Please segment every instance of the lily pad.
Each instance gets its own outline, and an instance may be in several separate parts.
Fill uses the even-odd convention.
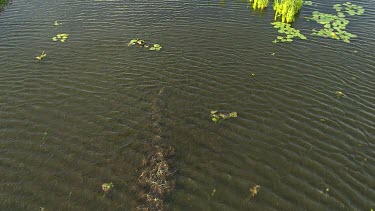
[[[280,22],[275,22],[271,23],[274,27],[280,29],[277,31],[281,34],[285,34],[285,36],[280,36],[280,35],[276,37],[277,39],[273,41],[274,43],[283,42],[292,42],[294,37],[297,37],[301,39],[307,39],[304,35],[299,32],[301,31],[294,29],[295,28],[291,27],[291,24]]]
[[[337,15],[318,12],[319,11],[314,11],[311,18],[307,18],[315,21],[319,24],[323,25],[324,28],[319,30],[313,30],[312,35],[322,36],[325,37],[329,37],[333,39],[340,40],[347,43],[350,43],[350,39],[357,36],[345,31],[345,30],[350,21],[346,19],[346,17],[343,11],[344,9],[347,14],[352,15],[361,15],[364,11],[363,7],[347,2],[343,4],[336,4],[332,7],[337,11]]]
[[[139,38],[135,39],[132,39],[128,44],[128,46],[136,46],[145,48],[149,48],[149,50],[154,51],[159,51],[163,48],[162,47],[160,44],[153,44],[147,43],[143,40]]]
[[[54,37],[51,39],[55,42],[58,41],[59,38],[61,42],[64,42],[68,39],[69,35],[69,34],[64,33],[62,34],[58,34]]]

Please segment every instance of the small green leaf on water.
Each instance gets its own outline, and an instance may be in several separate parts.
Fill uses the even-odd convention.
[[[54,37],[51,39],[55,42],[59,40],[57,39],[62,39],[59,41],[64,42],[68,39],[69,35],[69,34],[64,33],[62,34],[58,34]]]
[[[44,53],[46,52],[43,51],[40,56],[38,56],[35,58],[39,61],[40,61],[46,57],[48,55]]]
[[[303,1],[303,4],[306,5],[310,6],[314,4],[313,3],[312,1]]]

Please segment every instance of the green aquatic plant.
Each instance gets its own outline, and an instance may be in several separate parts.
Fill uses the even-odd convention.
[[[353,38],[357,37],[357,36],[353,34],[346,31],[346,27],[349,23],[350,21],[346,19],[345,20],[345,16],[343,12],[341,12],[343,8],[341,5],[337,4],[332,7],[337,11],[337,15],[322,13],[323,12],[314,11],[311,18],[307,18],[313,20],[320,24],[324,26],[324,28],[319,30],[313,29],[312,35],[322,36],[323,37],[327,37],[338,40],[342,40],[343,42],[350,43],[350,39]]]
[[[297,37],[304,40],[308,38],[299,32],[301,31],[299,30],[297,30],[292,27],[291,24],[287,23],[279,22],[274,22],[272,23],[271,23],[274,27],[279,29],[278,32],[282,34],[285,34],[285,36],[278,36],[276,37],[278,38],[273,41],[274,43],[283,42],[292,42],[294,37]]]
[[[162,48],[163,47],[159,44],[151,44],[147,43],[143,40],[139,38],[135,39],[132,39],[128,44],[128,46],[136,46],[145,48],[149,48],[149,50],[154,51],[160,51]]]
[[[61,42],[65,42],[66,40],[67,38],[68,40],[69,34],[64,33],[62,34],[58,34],[54,37],[51,39],[55,42],[58,41],[59,38]]]
[[[44,50],[41,55],[36,57],[37,60],[40,61],[46,57],[48,55],[44,53]]]
[[[360,15],[364,14],[364,10],[365,11],[362,6],[359,6],[351,3],[351,2],[347,2],[343,4],[335,4],[333,7],[339,15],[343,16],[342,10],[344,9],[346,13],[352,16],[356,15]]]
[[[249,0],[252,4],[252,8],[255,9],[263,10],[263,8],[264,10],[267,6],[268,8],[269,0]]]
[[[311,1],[303,1],[303,5],[305,5],[312,6],[313,4],[313,2]]]
[[[313,29],[312,35],[315,35],[324,37],[328,37],[333,39],[340,40],[347,43],[350,43],[350,39],[358,36],[353,34],[346,31],[346,27],[349,23],[349,20],[347,20],[344,11],[351,16],[356,15],[361,15],[365,12],[362,6],[358,6],[349,2],[347,2],[343,4],[336,4],[332,7],[337,13],[337,15],[332,14],[328,14],[316,11],[312,12],[312,17],[307,19],[311,19],[324,26],[324,28],[319,30]]]
[[[223,112],[215,111],[211,111],[211,120],[216,123],[217,122],[220,120],[224,120],[230,118],[236,118],[238,116],[237,112]]]
[[[340,98],[346,96],[342,91],[336,91],[335,93],[338,98]]]
[[[295,19],[295,15],[299,13],[302,7],[303,3],[303,1],[301,0],[275,0],[273,6],[275,13],[274,19],[277,20],[279,17],[281,20],[281,22],[289,23],[294,21]]]
[[[131,40],[128,44],[128,46],[131,46],[137,44],[137,43],[139,39],[135,39]]]
[[[152,48],[151,46],[150,49],[152,51],[159,51],[163,48],[158,44],[154,44]]]

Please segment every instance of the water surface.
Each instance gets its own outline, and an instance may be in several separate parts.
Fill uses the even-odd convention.
[[[172,210],[368,210],[375,207],[375,157],[374,60],[375,38],[373,34],[375,11],[373,1],[352,1],[366,8],[365,15],[349,17],[348,31],[359,36],[350,44],[308,35],[317,25],[304,19],[315,10],[333,13],[332,5],[341,1],[314,1],[317,5],[304,7],[298,19],[293,25],[308,37],[307,41],[297,40],[289,44],[273,44],[277,31],[270,24],[273,20],[271,7],[263,13],[253,12],[243,2],[229,1],[225,3],[204,1],[37,1],[15,1],[0,14],[0,193],[0,208],[6,210],[36,210],[43,206],[48,210],[133,210],[139,203],[135,189],[139,172],[139,163],[146,155],[144,148],[150,141],[151,103],[160,89],[164,86],[162,131],[165,143],[176,147],[175,167],[176,189],[167,200]],[[164,49],[159,52],[152,52],[127,46],[128,41],[138,37],[161,44]],[[209,120],[210,110],[238,111],[240,117],[216,124]],[[108,180],[115,184],[114,192],[108,196],[102,193],[100,185]],[[54,43],[51,38],[59,33],[70,33],[67,43]],[[259,194],[251,199],[249,189],[255,185],[261,185]],[[44,49],[48,56],[41,64],[34,60]],[[336,91],[343,91],[346,96],[338,99]],[[55,19],[63,24],[57,27],[53,26]]]

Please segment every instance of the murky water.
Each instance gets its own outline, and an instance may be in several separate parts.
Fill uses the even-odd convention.
[[[375,11],[374,1],[352,1],[366,8],[365,15],[349,17],[348,31],[359,36],[349,44],[329,39],[308,36],[306,41],[298,40],[286,45],[272,43],[278,33],[270,24],[273,18],[271,7],[265,13],[251,12],[245,3],[229,1],[224,4],[206,1],[44,1],[15,1],[0,14],[0,210],[38,210],[40,206],[50,210],[132,210],[139,204],[135,188],[140,171],[139,164],[148,152],[144,146],[150,142],[152,121],[152,100],[164,86],[163,104],[162,131],[164,142],[177,148],[174,161],[176,188],[168,200],[171,210],[366,210],[375,209],[375,93],[374,56],[375,38],[373,34]],[[307,36],[317,25],[302,18],[313,11],[334,12],[332,5],[341,1],[330,2],[319,0],[316,6],[305,6],[294,26]],[[164,48],[159,53],[126,46],[128,41],[138,37],[161,44]],[[209,119],[210,110],[238,111],[240,117],[215,124]],[[52,43],[52,37],[60,33],[70,33],[67,43]],[[114,191],[107,195],[102,193],[100,185],[105,182],[115,183]],[[261,185],[260,191],[256,197],[250,197],[249,189],[255,185]],[[40,64],[33,59],[44,50],[48,55]],[[335,91],[342,91],[346,96],[339,98]],[[57,27],[53,26],[55,19],[63,24]]]

